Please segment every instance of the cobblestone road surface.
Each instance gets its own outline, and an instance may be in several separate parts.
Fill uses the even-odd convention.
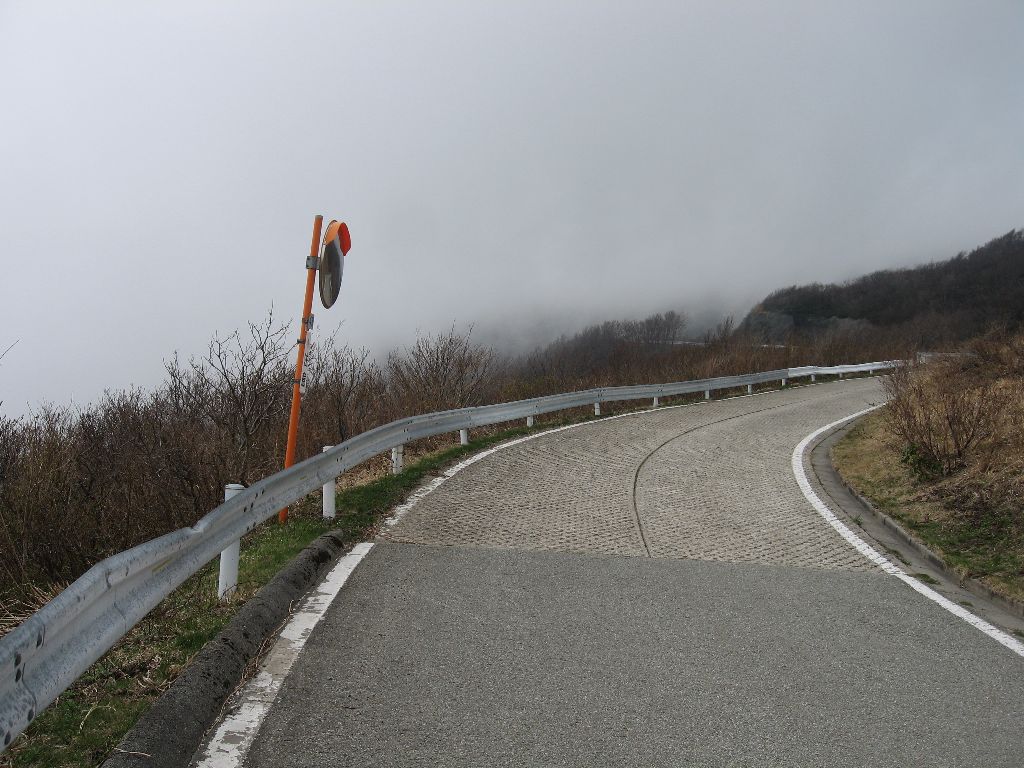
[[[790,472],[791,449],[808,431],[880,400],[881,391],[875,380],[856,380],[840,386],[820,386],[674,408],[598,422],[551,434],[494,454],[463,470],[422,501],[381,538],[395,542],[547,550],[740,562],[756,562],[833,569],[870,569],[875,568],[828,527],[805,501]]]
[[[820,520],[798,490],[789,462],[795,444],[814,429],[864,408],[881,397],[876,381],[856,380],[595,422],[514,445],[470,465],[423,499],[376,543],[314,629],[244,761],[247,767],[311,766],[569,766],[874,767],[945,766],[1024,766],[1024,660],[862,559]]]

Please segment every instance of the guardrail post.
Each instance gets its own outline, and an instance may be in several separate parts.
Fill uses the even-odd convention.
[[[653,402],[652,407],[657,409],[660,405],[660,399],[657,395],[653,398]]]
[[[323,497],[322,501],[323,519],[334,519],[336,516],[336,480],[332,477],[329,481],[324,484],[322,488]],[[323,446],[323,452],[326,452],[334,446]]]
[[[747,387],[747,392],[748,394],[752,394],[753,392],[753,386],[752,384],[748,384]]]
[[[459,430],[460,444],[464,446],[469,444],[468,429],[464,428]]]
[[[782,378],[781,381],[781,385],[783,388],[787,386],[787,380],[786,378]]]
[[[838,377],[840,380],[843,379],[843,375],[845,375],[841,372],[839,372]]]
[[[227,600],[237,589],[240,548],[240,540],[236,540],[222,551],[220,555],[218,584],[217,599]],[[232,498],[244,489],[243,485],[233,483],[225,486],[224,500],[226,501]]]
[[[709,389],[705,390],[705,400],[710,400],[711,398],[711,391],[712,390]]]
[[[814,383],[816,380],[816,376],[813,372],[811,375],[810,373],[810,379],[811,383]]]
[[[601,414],[601,410],[600,403],[599,401],[594,403],[594,415],[596,416],[600,416]]]
[[[534,427],[534,416],[531,415],[526,417],[526,425],[529,429],[530,428]]]
[[[392,475],[397,475],[402,471],[403,465],[404,445],[398,445],[400,446],[393,447],[391,451],[392,471]]]

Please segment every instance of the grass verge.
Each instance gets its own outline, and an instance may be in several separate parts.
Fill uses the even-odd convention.
[[[941,482],[923,479],[904,461],[895,441],[888,432],[883,412],[879,411],[862,418],[834,447],[832,453],[833,463],[844,480],[885,514],[896,520],[963,576],[977,578],[998,593],[1016,600],[1024,600],[1024,538],[1014,520],[1014,516],[994,510],[983,517],[964,513],[944,503]]]

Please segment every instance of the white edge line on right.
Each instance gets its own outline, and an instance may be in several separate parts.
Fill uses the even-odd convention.
[[[1024,658],[1024,644],[940,594],[916,578],[908,574],[885,557],[858,536],[837,517],[814,491],[804,470],[804,456],[808,446],[821,435],[847,422],[883,406],[875,405],[828,424],[808,435],[797,445],[792,454],[792,470],[803,494],[822,518],[841,536],[862,554],[888,574],[897,578],[919,593]]]

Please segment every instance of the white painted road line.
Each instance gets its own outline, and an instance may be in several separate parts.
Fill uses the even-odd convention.
[[[803,494],[815,509],[833,529],[867,558],[878,565],[884,572],[897,578],[919,593],[1024,658],[1024,644],[943,596],[916,578],[908,574],[885,557],[859,537],[837,517],[814,491],[804,469],[804,459],[807,448],[821,435],[851,420],[883,406],[873,406],[823,426],[804,438],[795,448],[792,455],[792,471]]]
[[[325,579],[310,593],[282,631],[272,650],[260,667],[260,671],[233,696],[228,705],[233,711],[226,715],[211,739],[192,762],[193,768],[235,768],[241,765],[266,715],[276,698],[281,685],[308,637],[356,566],[372,547],[373,543],[360,543],[339,561]],[[392,527],[423,498],[438,488],[442,483],[467,467],[499,451],[544,436],[601,422],[641,415],[651,411],[644,409],[549,429],[508,441],[474,454],[419,488],[385,520],[385,526]],[[653,409],[663,410],[706,405],[707,400]],[[755,397],[768,393],[757,393],[728,399]]]
[[[282,682],[294,663],[307,639],[355,568],[372,547],[373,543],[360,543],[339,560],[323,581],[306,596],[278,637],[271,651],[261,665],[259,672],[234,695],[228,706],[234,709],[223,720],[212,738],[192,764],[198,768],[235,768],[241,765],[266,715],[276,698]]]

